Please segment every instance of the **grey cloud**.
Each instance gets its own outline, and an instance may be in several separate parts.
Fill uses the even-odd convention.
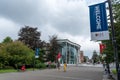
[[[89,27],[88,22],[88,16],[85,16],[88,14],[84,8],[81,8],[79,7],[75,9],[71,9],[68,7],[66,8],[62,7],[64,8],[58,8],[58,10],[60,9],[60,12],[57,12],[57,11],[53,9],[53,10],[49,8],[51,6],[47,5],[46,0],[45,1],[43,0],[0,0],[0,16],[5,16],[3,17],[8,18],[15,22],[16,22],[23,25],[33,25],[41,27],[42,24],[42,26],[48,24],[49,24],[54,28],[60,32],[66,32],[72,35],[87,35],[89,30],[85,28],[87,28]]]
[[[68,10],[64,11],[62,11],[64,12],[58,15],[58,16],[51,20],[51,24],[61,32],[67,32],[73,35],[87,35],[89,31],[89,24],[88,15],[87,14],[89,13],[85,13],[84,9],[83,11],[84,11],[83,13],[81,9],[80,11],[78,7],[78,10],[72,10],[66,11]]]
[[[24,25],[25,24],[42,24],[45,17],[44,15],[47,15],[46,13],[48,12],[46,10],[45,12],[45,7],[43,7],[44,3],[42,0],[38,1],[40,0],[34,0],[36,1],[32,0],[0,0],[0,15],[13,20],[14,21],[18,23],[20,23]]]

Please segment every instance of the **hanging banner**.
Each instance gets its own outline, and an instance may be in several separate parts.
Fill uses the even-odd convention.
[[[39,58],[39,48],[36,48],[35,53],[35,58]]]
[[[106,45],[102,43],[99,44],[100,49],[100,53],[101,55],[106,47]]]
[[[106,7],[105,2],[103,3],[97,4],[89,6],[90,16],[90,22],[91,36],[91,40],[109,40],[109,34],[107,22],[106,9]]]

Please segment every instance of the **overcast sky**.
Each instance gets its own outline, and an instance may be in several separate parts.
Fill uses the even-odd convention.
[[[33,27],[38,27],[38,31],[42,32],[41,33],[41,39],[47,41],[49,40],[49,36],[54,34],[58,36],[59,39],[69,39],[69,40],[78,44],[81,45],[81,49],[84,53],[84,55],[91,57],[93,53],[93,52],[95,49],[98,53],[99,51],[99,42],[90,41],[90,33],[89,16],[89,12],[88,3],[90,3],[90,0],[87,1],[87,2],[84,0],[0,0],[0,42],[2,42],[5,37],[9,36],[14,40],[18,38],[18,33],[21,27],[25,27],[23,26],[25,25]],[[100,1],[101,0],[96,0],[98,1]]]

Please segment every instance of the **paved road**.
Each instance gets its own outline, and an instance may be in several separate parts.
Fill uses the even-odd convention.
[[[102,80],[103,76],[103,69],[99,67],[68,67],[67,72],[63,72],[63,70],[62,68],[59,72],[57,69],[47,69],[43,70],[29,71],[24,72],[8,73],[0,74],[0,80]]]

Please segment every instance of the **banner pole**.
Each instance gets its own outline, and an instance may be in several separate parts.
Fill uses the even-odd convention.
[[[106,0],[108,1],[109,8],[110,18],[111,27],[112,31],[112,40],[114,51],[114,60],[116,64],[117,78],[117,80],[120,80],[119,69],[119,62],[118,58],[117,45],[115,37],[115,31],[114,27],[113,23],[114,25],[113,20],[112,7],[111,1],[110,0]]]

